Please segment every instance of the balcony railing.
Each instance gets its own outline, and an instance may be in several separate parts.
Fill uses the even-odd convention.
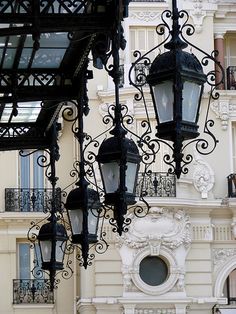
[[[53,291],[50,290],[50,283],[49,279],[13,279],[13,304],[21,304],[25,303],[30,304],[28,303],[35,304],[53,304],[54,302],[54,296]]]
[[[143,196],[150,197],[176,197],[176,182],[175,175],[169,174],[165,172],[150,172],[146,174],[140,173],[139,172],[138,181],[138,182],[136,190],[136,194],[138,197],[141,193]]]
[[[38,212],[43,211],[49,207],[49,203],[52,197],[52,189],[34,188],[5,188],[5,211],[10,212]],[[59,209],[61,205],[61,189],[57,187],[56,192],[56,205]]]
[[[230,174],[227,178],[228,182],[228,197],[232,197],[232,198],[236,197],[236,173],[234,173]]]
[[[227,89],[230,90],[236,90],[236,66],[229,66],[227,69]]]

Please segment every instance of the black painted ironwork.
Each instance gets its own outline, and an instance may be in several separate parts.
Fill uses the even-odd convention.
[[[101,254],[107,250],[108,245],[105,239],[106,234],[103,230],[104,215],[101,217],[102,206],[99,200],[100,189],[97,184],[93,165],[91,157],[93,160],[92,153],[89,158],[86,158],[86,149],[91,137],[84,132],[84,118],[89,112],[87,89],[87,80],[92,78],[92,72],[87,69],[88,63],[88,59],[80,82],[80,90],[78,100],[71,102],[69,107],[64,107],[62,115],[66,121],[72,122],[72,132],[79,144],[79,161],[75,161],[71,175],[75,180],[76,188],[69,193],[65,204],[69,218],[71,235],[70,236],[71,245],[70,243],[67,248],[70,253],[71,253],[78,249],[76,256],[80,266],[86,267],[92,265],[92,261],[95,257],[94,252]],[[91,234],[89,228],[89,219],[92,216],[97,219],[97,225],[101,219],[99,234],[97,234],[98,230],[98,224],[94,234]],[[75,219],[82,220],[82,227],[79,234],[73,230],[73,223],[72,219]],[[77,216],[69,217],[73,210]],[[78,209],[80,209],[80,213],[78,213]]]
[[[5,188],[5,211],[10,212],[37,212],[48,211],[48,204],[52,196],[52,189],[46,188]],[[57,204],[57,208],[60,208],[61,204],[61,189],[57,187],[56,192],[56,198],[55,200]]]
[[[54,292],[50,290],[50,280],[48,279],[13,279],[13,304],[53,304],[54,302]]]
[[[165,39],[159,44],[146,53],[142,55],[140,51],[134,51],[134,57],[136,58],[131,67],[129,73],[130,84],[136,88],[135,101],[139,101],[143,103],[148,118],[142,124],[144,131],[143,137],[149,143],[149,147],[153,152],[153,154],[158,154],[161,142],[166,144],[172,153],[164,156],[163,160],[169,167],[169,173],[174,173],[179,177],[182,173],[185,174],[189,171],[187,165],[191,163],[193,159],[193,155],[184,153],[191,143],[195,143],[196,150],[201,154],[206,155],[211,153],[215,148],[218,142],[211,130],[214,124],[213,120],[209,119],[208,114],[211,101],[219,99],[219,94],[216,89],[224,80],[224,70],[220,64],[216,59],[217,51],[213,51],[210,55],[187,40],[187,36],[194,35],[194,27],[188,22],[189,18],[188,13],[184,10],[179,11],[176,4],[176,0],[172,0],[172,11],[166,10],[161,14],[162,23],[156,27],[156,31],[157,35],[165,35]],[[188,54],[181,50],[188,46],[193,50],[195,50],[203,56],[200,64],[198,60],[198,67],[192,72],[198,72],[200,66],[206,67],[211,62],[217,65],[218,71],[220,71],[221,79],[215,84],[216,72],[211,69],[206,75],[207,82],[210,87],[210,94],[207,107],[205,122],[203,128],[203,138],[198,138],[196,121],[189,129],[185,125],[185,121],[181,119],[182,115],[181,109],[182,109],[181,91],[181,86],[173,89],[175,102],[173,116],[173,123],[175,130],[175,134],[170,135],[168,139],[164,137],[164,133],[160,135],[160,122],[157,126],[158,133],[155,139],[151,136],[152,132],[149,115],[146,102],[147,102],[144,88],[148,82],[153,84],[154,76],[150,75],[144,71],[135,72],[138,67],[142,68],[143,64],[148,68],[153,64],[150,55],[155,52],[160,57],[166,53],[160,54],[160,48],[163,46],[168,49],[175,55],[175,61],[171,66],[179,66],[177,71],[173,71],[176,82],[181,83],[177,76],[177,72],[180,77],[186,69],[181,68],[185,66],[196,67],[197,62],[189,64],[189,57],[185,64],[183,60],[178,59],[176,54],[182,51],[182,57]],[[164,67],[169,67],[168,62],[171,60],[166,59],[164,64],[160,62],[164,74]],[[170,25],[170,20],[173,24],[171,29]],[[168,127],[164,132],[168,133]],[[174,131],[170,127],[170,133]],[[196,59],[193,54],[192,60]],[[180,106],[177,106],[177,99]],[[184,125],[184,132],[181,131]],[[193,136],[191,137],[191,131]]]
[[[50,1],[40,0],[35,1],[31,0],[12,1],[8,0],[0,0],[0,18],[1,22],[0,37],[1,44],[0,51],[0,131],[0,149],[49,148],[51,142],[50,129],[61,106],[61,102],[77,98],[78,80],[83,64],[92,48],[96,46],[97,38],[101,33],[107,35],[114,31],[114,21],[119,7],[119,19],[123,18],[127,13],[128,2],[113,1],[67,0],[69,1],[55,0]],[[21,123],[17,120],[24,105],[21,103],[36,101],[41,102],[37,119],[29,124],[27,119]],[[6,117],[1,121],[5,108],[10,112],[7,122]],[[11,141],[6,141],[6,137],[10,137]]]
[[[227,89],[230,90],[236,90],[236,66],[229,66],[226,71],[227,75]]]
[[[40,280],[46,275],[49,279],[51,292],[55,288],[60,281],[58,277],[60,273],[62,277],[66,279],[71,277],[73,273],[71,266],[71,261],[68,253],[65,259],[67,237],[65,224],[62,213],[63,209],[57,200],[57,192],[56,185],[58,178],[56,175],[56,169],[55,164],[59,159],[59,148],[57,140],[58,132],[60,129],[60,124],[54,122],[52,130],[53,134],[52,135],[53,140],[49,150],[45,150],[43,154],[37,157],[37,161],[38,165],[45,168],[45,175],[48,179],[52,188],[52,194],[50,199],[48,202],[45,212],[48,215],[39,221],[32,221],[30,229],[28,231],[28,239],[31,243],[35,253],[34,267],[31,272],[33,276]],[[36,248],[36,243],[39,243],[41,257],[39,257]],[[31,154],[33,152],[27,153],[23,151],[19,153],[23,156]]]
[[[175,175],[164,172],[155,172],[149,171],[146,173],[139,173],[138,178],[136,192],[137,197],[141,194],[145,197],[176,197],[176,179]]]
[[[227,176],[228,188],[228,197],[232,198],[236,197],[236,173],[233,173]]]
[[[105,184],[99,191],[104,198],[102,215],[107,218],[113,227],[113,231],[119,233],[126,232],[131,221],[126,215],[128,209],[132,210],[136,216],[140,217],[145,216],[150,207],[143,197],[142,192],[139,196],[140,203],[136,203],[135,194],[135,188],[129,190],[126,185],[128,178],[125,170],[132,164],[134,174],[138,171],[140,160],[145,164],[146,171],[152,162],[155,161],[155,155],[152,148],[142,135],[141,137],[131,131],[128,126],[133,123],[133,119],[130,115],[127,106],[120,103],[119,96],[119,90],[121,79],[121,74],[119,60],[119,50],[125,48],[126,42],[123,35],[123,29],[119,20],[115,20],[116,25],[115,30],[108,39],[106,36],[100,38],[99,46],[93,52],[95,60],[95,66],[100,68],[104,66],[106,70],[113,80],[115,87],[115,98],[114,103],[109,106],[108,111],[103,120],[107,127],[106,131],[92,138],[86,133],[83,153],[85,164],[91,168],[87,173],[87,181],[94,186],[98,187],[94,173],[94,165],[98,162],[101,171],[104,161],[108,167],[113,167],[108,163],[114,161],[119,165],[118,173],[118,186],[116,191],[107,192]],[[71,112],[72,108],[67,108],[67,116],[72,117],[77,116]],[[109,46],[109,51],[100,48]],[[129,138],[131,133],[135,140]],[[105,183],[104,176],[102,176],[103,183]],[[133,181],[135,187],[136,176]],[[86,111],[88,107],[86,104]]]
[[[124,65],[122,65],[124,64],[120,65],[120,81],[119,86],[120,88],[124,87],[124,82],[125,84],[124,77],[124,73],[125,75],[124,70]]]

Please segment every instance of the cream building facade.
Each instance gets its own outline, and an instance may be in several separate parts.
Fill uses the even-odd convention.
[[[214,152],[209,155],[200,155],[193,146],[188,151],[195,157],[189,168],[189,172],[179,179],[170,181],[166,175],[167,168],[162,159],[167,150],[163,146],[151,171],[157,175],[149,180],[146,199],[150,206],[150,212],[143,218],[138,218],[131,212],[132,223],[128,232],[119,237],[112,230],[111,226],[106,222],[104,226],[109,247],[105,254],[97,254],[92,265],[85,270],[79,266],[75,256],[71,256],[73,275],[68,280],[62,279],[54,293],[54,300],[49,294],[44,298],[34,299],[32,292],[32,276],[30,272],[35,257],[27,241],[27,232],[30,226],[30,222],[42,219],[44,215],[41,205],[22,200],[21,188],[29,190],[33,188],[37,190],[50,188],[41,171],[35,165],[33,155],[25,159],[16,152],[0,152],[0,158],[2,167],[0,221],[0,253],[1,277],[0,314],[25,314],[29,313],[42,314],[155,314],[214,313],[218,311],[229,314],[236,312],[236,291],[235,287],[236,275],[236,188],[234,184],[236,167],[236,1],[199,0],[183,0],[178,2],[178,8],[187,10],[196,33],[189,40],[210,54],[216,47],[219,51],[218,57],[225,69],[226,83],[219,92],[221,97],[210,104],[209,117],[215,121],[213,132],[219,142]],[[126,104],[134,121],[131,127],[133,132],[141,133],[141,121],[146,118],[143,106],[134,100],[135,90],[129,85],[128,72],[133,60],[133,52],[137,49],[143,53],[159,43],[163,39],[155,34],[155,26],[161,22],[161,13],[171,5],[169,1],[131,1],[129,7],[129,16],[123,23],[124,31],[127,42],[126,50],[121,53],[121,62],[123,66],[124,78],[120,88],[120,102]],[[93,69],[95,78],[88,85],[90,113],[85,119],[85,131],[93,137],[105,129],[102,119],[107,114],[108,106],[114,102],[114,89],[112,80],[108,78],[105,71]],[[58,187],[68,192],[72,189],[70,173],[74,161],[78,159],[78,145],[71,132],[71,124],[61,119],[62,127],[59,138],[61,158],[57,164]],[[206,87],[203,97],[199,123],[203,125],[209,92]],[[154,113],[148,89],[145,90],[152,123],[155,129]],[[155,190],[152,182],[156,179],[163,178],[162,190]],[[19,280],[27,280],[31,289],[25,290]]]

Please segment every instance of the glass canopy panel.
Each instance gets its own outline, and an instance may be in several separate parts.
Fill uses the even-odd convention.
[[[59,68],[60,65],[66,51],[70,43],[66,33],[45,33],[41,34],[40,41],[40,48],[37,50],[32,64],[32,68]],[[23,69],[28,67],[28,65],[33,49],[34,42],[31,35],[27,35],[24,47],[20,61],[19,68]]]
[[[40,49],[36,52],[32,66],[32,68],[59,68],[62,60],[66,51],[66,49],[57,49],[49,47],[48,48],[42,49]]]
[[[18,68],[21,69],[26,69],[28,66],[33,49],[31,48],[24,48],[22,52],[21,58],[20,59]]]
[[[26,122],[35,122],[37,119],[40,112],[41,108],[40,102],[36,101],[32,102],[18,103],[18,115],[13,117],[11,121],[13,122],[11,123]],[[10,116],[12,112],[12,104],[6,104],[3,111],[0,123],[7,123],[9,120]]]
[[[0,37],[0,62],[3,69],[8,69],[12,68],[16,52],[16,49],[18,45],[19,40],[19,36],[11,36],[9,37]]]

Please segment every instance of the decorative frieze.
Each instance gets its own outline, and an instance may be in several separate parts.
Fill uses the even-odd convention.
[[[152,207],[149,212],[149,214],[141,219],[137,219],[137,217],[133,213],[128,216],[133,222],[129,229],[129,231],[122,236],[122,241],[127,246],[134,249],[140,249],[145,247],[148,245],[152,247],[151,250],[156,251],[160,245],[172,250],[177,248],[182,245],[187,247],[191,244],[190,231],[190,225],[189,216],[185,214],[184,210],[172,210],[156,207]]]
[[[160,12],[153,12],[153,10],[148,10],[150,11],[141,10],[143,11],[130,11],[130,13],[129,17],[132,19],[145,22],[156,21],[160,16]]]
[[[234,97],[225,97],[221,96],[219,99],[211,103],[211,108],[216,115],[217,118],[221,120],[221,125],[223,130],[227,130],[228,126],[228,123],[231,118],[235,118],[236,116],[236,101]]]
[[[214,249],[213,250],[213,260],[214,268],[216,269],[223,265],[229,260],[233,257],[235,258],[236,256],[236,248],[216,248]]]

